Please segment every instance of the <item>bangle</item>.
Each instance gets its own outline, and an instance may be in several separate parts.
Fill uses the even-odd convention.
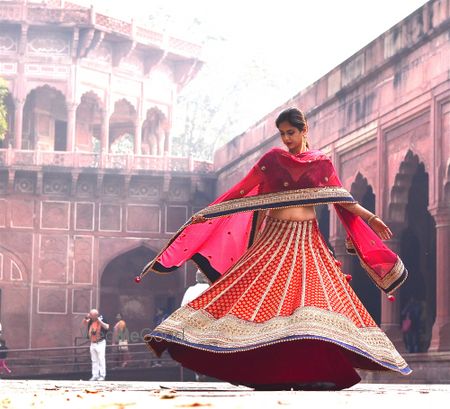
[[[375,214],[374,214],[367,220],[367,224],[370,226],[371,221],[376,218],[377,218],[379,217]]]

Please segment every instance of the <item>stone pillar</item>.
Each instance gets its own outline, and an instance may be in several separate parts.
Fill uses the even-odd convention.
[[[450,208],[437,208],[429,210],[436,222],[436,317],[432,332],[432,338],[430,347],[430,351],[446,351],[450,350]]]
[[[381,328],[386,334],[400,352],[405,352],[406,349],[404,344],[400,321],[401,317],[400,306],[400,298],[399,293],[397,290],[396,299],[394,302],[388,300],[387,295],[382,292],[381,297]],[[400,234],[395,234],[395,230],[400,231],[397,229],[393,229],[394,233],[394,238],[393,238],[386,242],[390,249],[399,255],[400,251],[400,239],[395,237]],[[392,228],[392,223],[387,223]]]
[[[77,105],[75,104],[68,104],[67,111],[67,151],[72,152],[74,152],[76,147],[76,113]]]
[[[18,150],[22,149],[22,142],[23,122],[23,117],[24,101],[22,100],[15,100],[14,131],[14,148]]]
[[[142,120],[139,116],[136,120],[135,125],[134,145],[134,154],[137,155],[141,155],[141,151],[142,133]]]
[[[109,152],[109,120],[110,116],[108,110],[104,110],[103,113],[102,125],[101,134],[101,150],[102,154],[108,154]]]

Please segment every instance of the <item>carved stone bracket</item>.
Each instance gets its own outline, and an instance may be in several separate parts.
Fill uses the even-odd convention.
[[[202,65],[202,61],[192,59],[185,61],[181,61],[174,63],[174,76],[177,83],[181,88],[188,83],[196,74],[200,69]]]
[[[90,52],[95,51],[99,47],[103,40],[105,36],[105,32],[93,29],[94,28],[90,28],[80,32],[79,38],[78,55],[79,58],[83,58],[88,56]]]
[[[167,51],[163,50],[152,50],[151,52],[147,52],[144,59],[144,75],[148,75],[152,70],[159,66],[166,57],[167,55]]]
[[[126,59],[132,52],[135,48],[137,44],[137,42],[133,41],[123,41],[123,42],[116,45],[113,50],[113,54],[112,63],[115,67],[119,65],[120,64],[122,60]]]
[[[79,33],[78,48],[78,58],[82,58],[87,56],[88,49],[89,49],[92,43],[94,37],[95,31],[95,29],[91,28],[83,30],[82,29]]]

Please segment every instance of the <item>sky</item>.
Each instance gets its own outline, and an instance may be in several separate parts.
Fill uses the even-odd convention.
[[[234,104],[233,109],[227,109],[234,117],[233,124],[221,142],[225,142],[249,127],[260,118],[321,77],[424,4],[424,0],[239,0],[148,0],[75,0],[86,3],[94,3],[97,8],[117,15],[125,19],[134,18],[176,36],[203,43],[203,55],[206,65],[186,89],[185,93],[205,92],[210,93],[212,100],[217,99],[234,83],[242,81],[244,71],[246,84],[232,97]],[[226,120],[227,105],[223,115],[216,115],[212,123]],[[174,128],[175,132],[182,132],[182,118],[178,118]],[[256,70],[252,83],[252,70]]]

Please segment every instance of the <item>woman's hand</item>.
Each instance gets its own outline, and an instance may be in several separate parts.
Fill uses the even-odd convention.
[[[207,221],[207,219],[202,215],[193,215],[191,219],[191,224],[202,223]]]
[[[379,217],[375,217],[370,221],[369,225],[376,233],[381,239],[386,240],[390,239],[393,235],[392,231],[389,228]]]

